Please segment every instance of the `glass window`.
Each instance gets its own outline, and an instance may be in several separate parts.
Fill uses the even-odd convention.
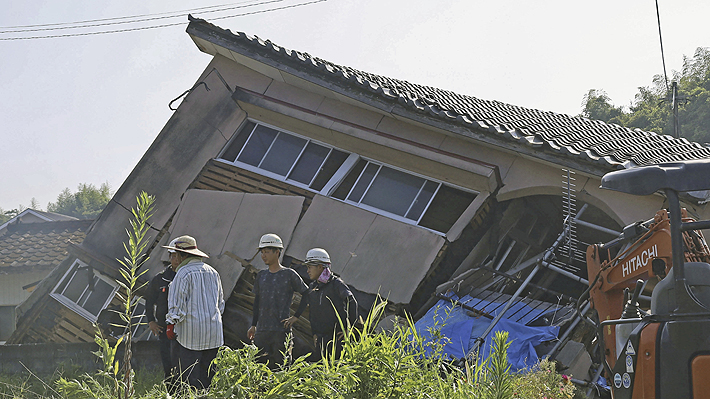
[[[219,158],[238,164],[247,165],[265,172],[266,176],[300,184],[320,193],[327,186],[331,197],[386,214],[393,218],[444,233],[448,231],[477,195],[432,180],[373,161],[360,158],[355,155],[301,137],[250,121],[245,123],[232,141],[227,146]],[[72,296],[79,297],[83,292],[78,291],[81,287],[70,286],[66,289]],[[349,162],[344,162],[351,156],[353,164]],[[341,182],[334,181],[336,175]]]
[[[360,159],[357,163],[344,179],[339,185],[332,195],[335,198],[342,200],[344,200],[350,191],[357,180],[360,174],[368,163],[366,160]]]
[[[234,139],[225,150],[222,155],[221,158],[229,161],[234,162],[241,150],[244,145],[251,134],[255,126],[255,122],[247,121],[242,127],[237,135]]]
[[[386,167],[382,167],[378,174],[365,195],[362,199],[362,203],[403,217],[414,201],[421,188],[425,182],[425,179],[400,171]]]
[[[76,267],[73,275],[69,281],[65,290],[61,294],[65,297],[69,299],[73,302],[78,302],[80,298],[89,285],[90,280],[88,267]]]
[[[344,161],[348,158],[349,154],[333,148],[321,169],[318,172],[310,187],[312,190],[321,191],[325,185],[329,182],[338,169],[343,165]]]
[[[238,157],[238,161],[254,166],[259,166],[264,156],[277,136],[278,132],[275,130],[259,124],[254,131]]]
[[[298,161],[289,175],[288,178],[309,186],[316,173],[320,170],[323,163],[331,150],[326,147],[310,142],[306,147]]]
[[[78,260],[76,260],[72,266],[55,288],[52,295],[58,300],[67,306],[90,320],[95,321],[101,311],[112,299],[117,287],[107,279],[102,277],[88,265]]]
[[[417,196],[413,204],[412,204],[405,217],[414,221],[418,221],[423,211],[429,204],[431,199],[436,191],[439,187],[439,184],[431,181],[426,181],[426,182]]]
[[[286,176],[300,155],[306,143],[306,140],[287,134],[279,133],[259,167],[262,169],[275,173],[282,176]]]
[[[106,301],[113,292],[115,288],[105,281],[95,276],[94,281],[94,285],[92,290],[87,290],[86,293],[87,293],[85,301],[80,305],[86,310],[95,316],[97,316],[102,309]]]
[[[355,202],[360,202],[364,193],[370,186],[374,177],[380,168],[380,166],[372,163],[368,163],[367,167],[363,171],[354,187],[348,196],[348,200]]]
[[[309,140],[301,137],[249,121],[243,125],[232,141],[227,145],[220,158],[229,162],[246,164],[292,181],[297,182],[319,192],[328,182],[343,164],[350,154]]]
[[[471,203],[476,196],[476,194],[468,192],[444,185],[442,185],[418,224],[424,227],[441,232],[447,232]]]
[[[477,195],[457,189],[412,174],[370,161],[361,159],[343,180],[332,195],[335,198],[358,204],[363,204],[409,220],[421,226],[443,233],[448,231]]]

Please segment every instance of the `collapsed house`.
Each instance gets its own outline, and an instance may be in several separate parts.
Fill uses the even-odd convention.
[[[0,344],[4,343],[14,331],[16,322],[15,311],[16,307],[25,301],[45,277],[68,256],[67,248],[70,242],[80,244],[93,220],[81,220],[63,215],[27,209],[0,227]]]
[[[224,316],[226,341],[234,345],[245,339],[251,315],[253,272],[265,266],[253,258],[261,234],[277,233],[285,244],[283,264],[301,271],[307,249],[322,246],[330,253],[334,269],[353,289],[364,312],[379,295],[389,301],[391,311],[423,316],[436,302],[469,296],[468,311],[488,318],[534,322],[506,311],[522,302],[537,310],[535,320],[550,325],[569,315],[569,307],[586,288],[587,274],[584,259],[585,244],[611,240],[625,225],[649,218],[665,204],[662,195],[639,197],[599,189],[601,176],[610,171],[631,166],[709,157],[710,150],[697,143],[592,120],[490,101],[377,75],[342,66],[241,33],[235,33],[191,17],[187,32],[200,50],[214,58],[181,99],[180,105],[80,244],[70,246],[71,255],[49,275],[27,301],[17,308],[17,328],[8,343],[91,341],[99,311],[116,304],[118,258],[124,257],[123,243],[136,196],[143,190],[157,197],[149,235],[148,277],[162,269],[167,258],[162,246],[179,234],[193,235],[221,275],[224,291],[230,294]],[[705,192],[685,199],[690,212],[706,218]],[[55,310],[61,305],[79,315],[73,318]],[[502,312],[493,312],[481,302],[500,304]],[[301,335],[309,328],[299,322]]]

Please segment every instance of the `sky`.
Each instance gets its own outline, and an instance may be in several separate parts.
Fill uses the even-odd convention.
[[[640,87],[651,85],[653,76],[663,72],[655,3],[650,0],[603,0],[591,1],[545,0],[531,1],[427,0],[328,0],[297,6],[309,0],[181,0],[162,1],[35,0],[3,1],[0,23],[0,53],[0,208],[6,210],[29,205],[33,197],[43,210],[65,187],[75,192],[79,184],[109,184],[113,192],[118,189],[172,114],[167,104],[192,86],[212,57],[199,51],[186,33],[187,17],[155,19],[135,24],[107,25],[90,28],[6,33],[33,28],[11,28],[19,26],[53,24],[141,15],[151,18],[172,16],[186,10],[223,28],[243,32],[355,69],[477,97],[541,110],[573,115],[581,113],[583,96],[591,89],[603,89],[616,105],[629,105]],[[702,0],[658,0],[667,72],[681,69],[683,56],[692,57],[696,48],[710,46],[707,18],[710,13],[710,2]],[[139,28],[165,24],[179,25],[115,33],[26,40],[6,40],[19,37],[75,34],[111,30]],[[232,10],[212,12],[219,4]]]

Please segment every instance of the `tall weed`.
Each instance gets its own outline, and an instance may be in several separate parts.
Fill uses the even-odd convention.
[[[257,361],[258,349],[252,344],[236,350],[221,348],[214,365],[217,369],[210,392],[212,397],[237,398],[331,398],[354,399],[401,398],[482,399],[537,398],[543,396],[528,396],[534,391],[550,393],[559,388],[556,381],[542,379],[543,375],[536,374],[536,383],[522,390],[527,381],[525,376],[511,374],[507,359],[508,333],[499,331],[494,338],[494,347],[489,357],[474,364],[465,363],[463,368],[454,367],[443,355],[442,350],[447,341],[433,331],[438,339],[426,341],[417,333],[411,318],[405,316],[387,332],[375,332],[375,327],[384,314],[385,302],[376,303],[361,327],[345,329],[343,350],[339,357],[334,351],[326,353],[320,362],[308,363],[305,356],[274,371]],[[568,398],[566,390],[559,398]],[[536,388],[535,384],[548,384]]]
[[[120,327],[124,328],[125,333],[112,345],[103,335],[98,325],[93,326],[96,330],[95,341],[99,346],[99,351],[94,352],[102,361],[103,368],[99,370],[96,376],[86,375],[82,378],[69,379],[61,378],[56,381],[57,390],[67,398],[128,398],[134,396],[135,392],[134,380],[135,373],[131,366],[132,350],[132,335],[135,325],[133,313],[139,299],[136,292],[143,287],[146,283],[139,283],[139,279],[147,270],[140,271],[141,266],[148,258],[144,253],[148,243],[146,239],[149,227],[148,221],[152,215],[155,197],[149,195],[145,192],[141,192],[137,197],[137,206],[131,210],[130,230],[126,230],[128,237],[128,243],[123,244],[126,254],[123,259],[117,259],[121,266],[120,270],[121,278],[117,282],[123,290],[117,293],[122,303],[122,311],[118,312],[123,323]],[[123,368],[119,369],[119,362],[116,356],[117,350],[123,342],[124,348]]]

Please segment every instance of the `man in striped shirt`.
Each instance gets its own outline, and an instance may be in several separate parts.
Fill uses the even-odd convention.
[[[179,264],[174,278],[169,288],[166,335],[178,343],[178,370],[182,379],[192,386],[200,389],[209,387],[214,371],[210,366],[223,342],[223,332],[222,315],[225,305],[220,277],[217,271],[201,260],[209,256],[198,249],[195,239],[189,235],[176,238],[174,246],[163,246],[174,251],[170,256],[178,257]]]

